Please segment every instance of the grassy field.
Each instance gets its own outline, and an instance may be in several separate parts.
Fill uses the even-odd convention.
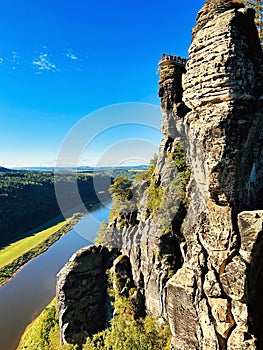
[[[60,229],[68,223],[69,219],[66,220],[40,232],[34,234],[34,235],[24,238],[5,247],[4,249],[0,250],[0,269],[5,266],[9,264],[20,256],[31,250],[33,248],[37,246],[44,241],[51,235]]]
[[[55,243],[61,236],[65,234],[72,229],[75,224],[79,221],[82,215],[81,213],[75,213],[73,217],[57,224],[49,228],[39,232],[34,235],[26,237],[14,243],[12,243],[1,250],[0,251],[0,286],[7,282],[22,266],[32,259],[46,251],[49,247]]]

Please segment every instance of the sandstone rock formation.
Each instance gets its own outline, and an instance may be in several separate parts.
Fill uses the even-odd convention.
[[[107,321],[107,293],[106,295],[107,283],[106,270],[112,266],[113,259],[117,257],[118,253],[114,250],[110,251],[106,248],[91,246],[81,249],[71,257],[69,261],[59,273],[57,277],[57,281],[56,293],[58,301],[60,334],[61,344],[76,344],[80,345],[85,343],[86,337],[105,329]]]
[[[112,243],[124,255],[123,266],[121,258],[114,263],[112,271],[119,276],[119,287],[124,292],[133,285],[138,289],[146,312],[169,320],[172,336],[171,349],[178,350],[224,350],[263,349],[263,263],[262,259],[263,245],[263,82],[263,56],[253,19],[254,11],[245,9],[241,1],[209,0],[198,14],[186,67],[172,62],[160,68],[159,95],[161,99],[163,139],[155,168],[151,176],[134,187],[132,209],[118,213],[111,223]],[[65,328],[78,324],[80,336],[97,331],[88,325],[94,313],[85,313],[85,320],[79,315],[71,317],[70,299],[74,305],[76,298],[71,290],[83,280],[90,281],[77,298],[85,299],[84,294],[97,296],[92,302],[96,309],[105,307],[105,262],[102,248],[91,248],[86,252],[78,253],[58,277],[58,296],[61,302],[69,305],[60,309],[61,338],[71,342],[71,338],[65,339]],[[94,269],[98,272],[100,284],[92,285],[92,276]],[[98,320],[98,330],[103,327],[102,321]],[[94,254],[94,263],[87,260]],[[125,273],[122,279],[122,268]]]
[[[258,296],[251,296],[254,285],[252,275],[257,275],[257,291],[262,280],[262,263],[254,264],[255,254],[259,254],[262,229],[262,211],[241,212],[243,210],[260,208],[262,189],[262,143],[263,111],[262,106],[263,58],[256,32],[251,11],[246,11],[238,2],[208,1],[198,16],[185,73],[183,77],[183,100],[191,110],[184,118],[188,143],[188,157],[191,170],[191,176],[188,190],[189,206],[187,216],[187,225],[184,231],[187,250],[186,258],[182,267],[167,284],[169,317],[173,334],[173,349],[254,349],[262,347],[259,322],[255,308],[255,304],[262,305]],[[180,321],[186,319],[187,323]]]

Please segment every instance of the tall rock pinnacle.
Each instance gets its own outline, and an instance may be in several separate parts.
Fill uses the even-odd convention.
[[[161,99],[163,139],[155,166],[151,167],[146,177],[137,182],[132,190],[135,198],[131,205],[123,205],[112,213],[108,236],[118,240],[117,253],[121,253],[127,263],[125,271],[129,281],[137,291],[146,313],[168,320],[172,334],[171,350],[248,350],[263,349],[263,132],[263,55],[254,21],[254,10],[244,8],[242,0],[210,0],[205,2],[197,17],[187,63],[179,57],[164,54],[160,61],[159,95]],[[102,275],[99,291],[103,297],[92,311],[105,307],[106,279],[105,267],[110,265],[97,249],[107,249],[101,247],[78,253],[58,277],[58,292],[61,335],[65,342],[75,336],[77,323],[80,337],[94,332],[88,328],[92,318],[87,311],[86,295],[93,295],[94,289],[92,275],[92,263],[81,265],[81,280],[79,276],[78,262],[87,257],[91,260],[98,255],[98,269]],[[79,295],[79,291],[71,291],[75,284],[75,276],[81,287],[80,305],[85,319],[77,312],[75,320],[72,316],[74,304],[72,296]],[[118,270],[123,268],[117,261]]]
[[[183,101],[192,110],[184,118],[188,143],[188,159],[191,170],[191,176],[188,192],[189,205],[186,228],[184,234],[186,240],[187,254],[183,265],[168,283],[168,307],[173,339],[173,349],[262,349],[262,305],[258,292],[263,281],[262,268],[258,256],[262,255],[262,228],[263,212],[255,209],[262,209],[262,179],[263,75],[263,56],[253,19],[253,11],[244,9],[240,1],[212,1],[207,1],[198,15],[185,73],[183,77]]]

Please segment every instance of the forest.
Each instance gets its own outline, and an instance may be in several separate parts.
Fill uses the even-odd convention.
[[[54,172],[29,171],[12,171],[8,172],[0,172],[0,247],[15,240],[22,234],[48,220],[60,215],[61,213],[57,202],[54,185]],[[110,183],[109,177],[104,174],[84,174],[81,173],[77,175],[77,182],[80,195],[83,202],[89,204],[98,202],[98,198],[96,192],[102,193],[105,199],[110,197],[108,190]],[[72,192],[70,184],[72,184],[75,179],[71,172],[55,179],[63,189],[63,199],[68,205],[68,210],[80,204],[72,200]],[[96,176],[96,187],[99,185],[95,192],[93,184]]]

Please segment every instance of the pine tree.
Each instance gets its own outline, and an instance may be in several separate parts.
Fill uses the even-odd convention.
[[[263,0],[245,0],[244,2],[246,6],[254,9],[256,13],[255,19],[255,23],[258,29],[259,35],[262,44],[263,42]]]

